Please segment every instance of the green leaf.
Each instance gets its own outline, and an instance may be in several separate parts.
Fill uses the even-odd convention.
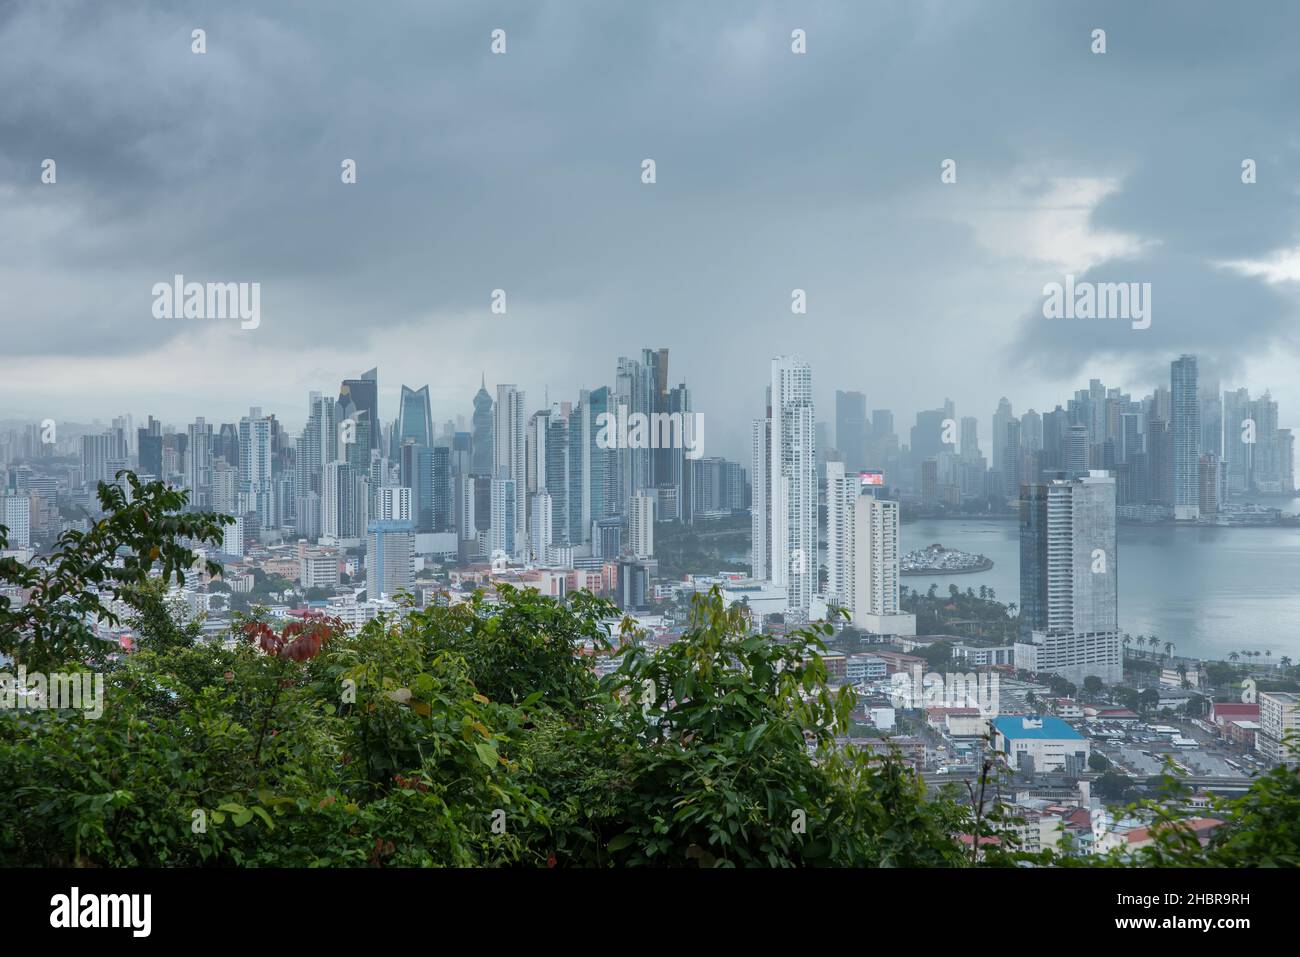
[[[490,742],[479,742],[475,744],[475,749],[480,760],[488,767],[496,767],[499,759],[495,745]]]

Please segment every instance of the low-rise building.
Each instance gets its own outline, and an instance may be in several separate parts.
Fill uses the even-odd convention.
[[[1019,769],[1031,769],[1036,772],[1055,771],[1077,774],[1086,770],[1090,749],[1090,743],[1063,720],[1050,716],[1001,716],[991,720],[994,749],[1003,756],[1009,766]]]

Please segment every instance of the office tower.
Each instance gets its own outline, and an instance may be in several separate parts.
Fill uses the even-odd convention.
[[[7,527],[7,540],[9,549],[26,549],[31,547],[31,499],[26,495],[0,495],[0,524]]]
[[[1086,426],[1079,424],[1068,426],[1064,437],[1063,456],[1062,465],[1067,477],[1078,477],[1088,473],[1089,453],[1089,434]]]
[[[530,519],[531,550],[533,559],[540,563],[547,563],[554,540],[553,519],[553,496],[544,486],[532,495],[532,515]]]
[[[248,416],[241,418],[239,425],[240,447],[240,471],[241,491],[246,492],[252,497],[253,509],[258,515],[261,529],[273,528],[279,520],[274,512],[274,498],[272,492],[272,473],[271,420],[263,415],[260,407],[252,407]]]
[[[1116,481],[1102,472],[1094,471],[1085,476],[1027,485],[1021,490],[1021,637],[1015,648],[1016,666],[1034,672],[1055,673],[1078,685],[1090,674],[1110,683],[1122,680],[1123,668],[1117,613]]]
[[[1205,454],[1200,457],[1198,465],[1198,501],[1199,515],[1212,517],[1218,513],[1220,504],[1221,464],[1215,454]]]
[[[916,424],[912,429],[910,435],[912,462],[917,465],[929,458],[937,459],[942,451],[955,451],[955,434],[951,443],[945,443],[945,421],[952,419],[950,402],[943,408],[917,412]]]
[[[549,409],[537,412],[531,417],[526,453],[528,465],[528,488],[531,496],[543,490],[549,492],[548,507],[550,524],[544,538],[538,538],[539,533],[529,525],[534,553],[545,556],[550,544],[571,545],[568,512],[570,504],[571,454],[578,454],[571,447],[569,430],[570,418],[558,404]]]
[[[1151,503],[1173,509],[1173,474],[1172,431],[1166,421],[1161,419],[1152,419],[1147,422],[1146,444],[1148,495]]]
[[[1007,433],[1007,423],[1013,420],[1012,406],[1006,397],[1002,397],[993,416],[992,425],[992,467],[1002,471],[1004,459],[1003,450]],[[1014,498],[1015,492],[1010,489],[1004,489],[1007,498]]]
[[[855,503],[861,488],[861,480],[858,471],[846,472],[844,462],[829,461],[826,467],[826,501],[827,517],[826,540],[827,544],[826,559],[827,576],[826,597],[828,604],[844,608],[851,614],[854,607],[853,551],[856,546],[854,535]]]
[[[1251,489],[1262,494],[1279,494],[1282,490],[1281,476],[1283,471],[1278,438],[1278,406],[1267,391],[1260,398],[1250,403],[1250,420],[1253,425],[1254,435],[1249,482]]]
[[[1042,416],[1031,408],[1020,417],[1020,444],[1023,452],[1038,452],[1042,450],[1044,441]]]
[[[187,428],[188,442],[183,472],[184,485],[190,492],[188,503],[191,507],[206,508],[209,504],[209,489],[211,482],[209,454],[212,440],[212,428],[200,417]]]
[[[151,427],[138,429],[137,440],[139,467],[140,474],[151,476],[156,479],[164,478],[162,461],[163,453],[163,440],[159,424],[150,418]]]
[[[412,489],[408,487],[384,487],[376,490],[377,506],[375,516],[377,521],[401,521],[408,522],[412,521]]]
[[[380,449],[380,420],[378,412],[378,394],[377,367],[363,373],[360,379],[346,379],[341,383],[338,404],[347,410],[347,416],[359,421],[363,419],[370,424],[370,438],[369,449]]]
[[[818,582],[818,490],[816,480],[815,420],[810,365],[797,357],[783,356],[772,359],[771,365],[770,468],[766,491],[769,516],[770,581],[786,588],[788,605],[791,610],[807,612]]]
[[[485,388],[485,374],[481,381],[481,387],[474,397],[471,431],[471,474],[478,476],[491,476],[493,468],[494,444],[493,434],[494,420],[492,398]]]
[[[1200,451],[1203,455],[1212,453],[1221,463],[1224,459],[1223,446],[1223,395],[1219,388],[1218,381],[1206,381],[1198,384],[1200,425]]]
[[[1007,419],[1002,445],[1002,460],[998,463],[1002,473],[1002,486],[1005,496],[1009,499],[1015,499],[1019,491],[1021,447],[1021,421],[1013,417]]]
[[[981,459],[982,455],[978,440],[978,419],[973,416],[962,417],[960,424],[960,452],[963,462],[973,463]]]
[[[110,437],[106,432],[96,435],[82,435],[82,475],[83,481],[93,493],[98,483],[112,480],[108,464],[111,457]]]
[[[639,491],[633,495],[628,512],[628,531],[629,545],[634,557],[638,559],[648,559],[654,556],[654,527],[656,507],[656,495],[647,491]]]
[[[915,615],[901,612],[899,602],[900,568],[899,503],[862,493],[854,501],[852,567],[849,571],[853,579],[853,599],[852,618],[854,625],[872,634],[891,635],[912,635],[916,634]]]
[[[309,401],[307,421],[297,446],[296,465],[299,474],[298,487],[303,494],[309,490],[321,494],[321,475],[325,465],[338,459],[338,436],[336,418],[336,403],[328,397],[314,391],[309,394]]]
[[[499,556],[508,558],[515,555],[517,543],[523,535],[517,536],[516,511],[517,484],[513,479],[505,477],[508,473],[502,471],[498,477],[490,480],[490,487],[488,545],[491,555],[495,558]]]
[[[234,515],[241,514],[243,510],[239,506],[239,495],[240,485],[238,469],[232,466],[222,457],[217,457],[212,461],[211,472],[211,480],[210,505],[213,510],[226,515]]]
[[[1123,463],[1131,463],[1135,455],[1143,451],[1143,436],[1141,430],[1141,415],[1137,412],[1127,412],[1120,415],[1120,443],[1118,447],[1118,460]]]
[[[691,454],[697,458],[702,454],[703,435],[696,432],[697,420],[693,412],[690,390],[683,383],[667,391],[664,398],[665,404],[662,412],[670,417],[667,421],[672,422],[674,417],[679,417],[681,423],[680,442],[660,449],[664,471],[657,475],[656,484],[662,488],[670,487],[675,489],[678,503],[677,517],[686,524],[693,523],[695,506],[693,481],[694,471],[692,465],[695,458],[688,458],[688,450],[694,450]]]
[[[614,449],[600,447],[597,440],[603,416],[614,413],[612,392],[607,386],[580,392],[579,403],[569,415],[569,459],[570,465],[568,518],[570,543],[577,545],[591,540],[593,523],[611,516],[613,504],[617,499],[617,464]]]
[[[494,440],[493,479],[508,479],[513,483],[510,497],[512,511],[502,517],[512,524],[509,536],[512,543],[511,555],[525,556],[527,541],[527,479],[525,394],[511,384],[498,384],[495,404],[493,428]],[[492,511],[494,525],[498,519],[495,505]]]
[[[367,598],[372,600],[382,598],[394,599],[401,592],[410,592],[414,577],[415,531],[410,521],[371,521],[367,527],[366,570]]]
[[[657,362],[649,368],[644,364],[627,357],[619,357],[615,385],[615,404],[620,420],[634,416],[648,416],[653,412],[655,388],[653,370]],[[624,515],[635,492],[653,487],[653,463],[650,448],[629,448],[621,443],[616,452],[616,460],[618,472],[618,501],[615,511]]]
[[[769,490],[771,475],[772,447],[771,393],[769,386],[765,418],[753,420],[751,439],[751,464],[752,486],[751,513],[751,577],[760,580],[770,580],[772,565],[771,528],[772,520]]]
[[[394,439],[398,449],[409,440],[419,445],[432,447],[434,436],[430,404],[429,388],[426,384],[415,391],[404,384],[401,388],[399,403],[399,414]]]
[[[1171,364],[1171,412],[1173,484],[1175,520],[1195,520],[1199,514],[1200,409],[1197,378],[1197,362],[1195,356],[1183,355]]]
[[[1277,446],[1279,461],[1279,473],[1280,493],[1286,495],[1292,495],[1296,490],[1294,474],[1294,438],[1291,429],[1277,429]]]
[[[320,494],[320,537],[337,540],[349,538],[352,524],[351,472],[346,462],[335,461],[326,464],[322,470],[322,490]]]
[[[836,391],[835,445],[848,472],[855,473],[867,468],[867,442],[868,426],[865,397],[863,393],[855,391]]]
[[[239,464],[239,457],[240,443],[237,423],[223,423],[213,441],[212,456],[224,458],[228,465],[237,468]]]
[[[1251,403],[1248,390],[1243,389],[1223,393],[1223,456],[1227,469],[1228,490],[1230,494],[1244,494],[1249,490],[1252,459],[1254,426],[1251,420]]]

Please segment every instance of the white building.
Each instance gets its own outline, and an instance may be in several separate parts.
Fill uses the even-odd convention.
[[[31,546],[31,526],[30,521],[31,501],[27,496],[9,495],[0,497],[0,524],[7,527],[8,548],[12,550],[27,549]]]
[[[367,599],[373,600],[385,598],[392,600],[402,591],[411,591],[415,567],[415,533],[411,521],[375,521],[368,524],[366,560]]]
[[[640,491],[633,494],[629,507],[628,527],[630,548],[637,559],[646,559],[654,556],[654,530],[656,497],[653,492]]]
[[[1024,768],[1032,761],[1032,768],[1036,773],[1056,771],[1077,774],[1086,771],[1090,748],[1089,741],[1059,718],[1048,716],[1030,716],[1019,715],[998,717],[991,720],[994,748],[1012,768]]]
[[[860,495],[854,502],[853,534],[854,538],[853,559],[854,593],[853,624],[873,634],[898,635],[916,635],[915,615],[901,612],[899,601],[900,570],[899,537],[900,514],[898,502],[878,499],[871,495]]]
[[[242,557],[245,552],[245,543],[244,539],[245,525],[243,516],[235,516],[233,522],[223,526],[223,537],[221,549],[223,554]]]
[[[826,465],[827,542],[827,578],[826,597],[828,604],[841,607],[852,613],[855,606],[854,599],[856,581],[853,568],[855,504],[861,489],[859,476],[855,473],[846,474],[844,463],[829,460]]]
[[[1300,763],[1300,741],[1289,743],[1283,739],[1289,733],[1300,734],[1300,695],[1286,692],[1262,692],[1257,696],[1260,709],[1259,728],[1256,738],[1256,748],[1263,756],[1276,763],[1285,763],[1292,767]]]
[[[818,492],[814,411],[810,364],[796,357],[782,356],[772,359],[766,419],[754,422],[753,574],[786,591],[790,609],[808,613],[817,590],[818,568]],[[766,473],[760,478],[761,467],[766,466]]]
[[[535,561],[543,563],[549,561],[549,549],[553,540],[553,505],[551,493],[544,488],[533,495],[532,538],[532,556]]]
[[[376,506],[377,510],[376,519],[380,521],[412,521],[412,490],[407,487],[382,487],[377,490]]]

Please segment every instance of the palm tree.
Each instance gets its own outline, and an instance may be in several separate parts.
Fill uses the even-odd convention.
[[[1228,657],[1229,661],[1235,664],[1239,661],[1241,656],[1236,651],[1232,651]]]
[[[1157,635],[1153,634],[1148,637],[1148,644],[1151,648],[1153,653],[1151,657],[1155,657],[1154,653],[1155,649],[1159,647],[1160,643],[1160,639]]]
[[[1175,647],[1176,647],[1174,643],[1170,641],[1166,641],[1164,644],[1164,651],[1166,659],[1170,658]]]
[[[1279,664],[1285,669],[1289,669],[1292,665],[1292,659],[1288,656],[1282,656],[1279,660]]]

